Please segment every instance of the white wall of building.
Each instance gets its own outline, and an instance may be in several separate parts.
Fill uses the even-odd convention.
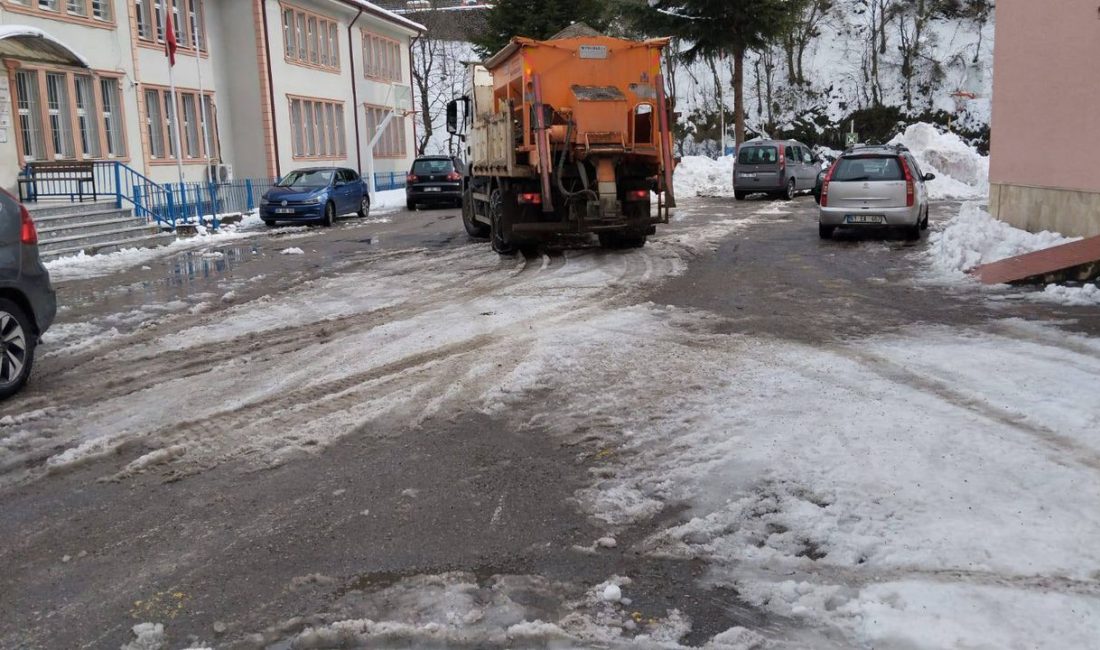
[[[265,0],[274,96],[273,104],[280,172],[309,165],[330,164],[359,168],[360,155],[366,175],[368,134],[364,105],[393,105],[391,85],[364,78],[361,27],[397,41],[402,45],[402,85],[410,86],[408,63],[410,41],[416,32],[364,11],[348,35],[348,27],[358,10],[336,0],[287,0],[287,4],[336,19],[339,24],[340,71],[335,74],[286,62],[282,24],[282,4],[277,0]],[[270,99],[263,90],[257,53],[258,33],[251,0],[204,0],[208,58],[178,52],[173,73],[177,87],[198,90],[201,76],[203,89],[214,94],[222,160],[233,166],[236,177],[264,177],[268,166],[262,115]],[[120,74],[128,165],[158,182],[174,182],[179,178],[176,163],[150,161],[142,138],[145,132],[143,84],[168,86],[168,65],[162,49],[138,46],[130,25],[131,0],[114,0],[115,28],[100,28],[0,9],[0,24],[21,24],[41,28],[86,58],[94,70]],[[331,160],[294,160],[288,94],[344,102],[346,158]],[[6,142],[0,142],[0,186],[13,190],[19,169],[17,142],[19,131],[15,102],[15,88],[11,88]],[[415,150],[413,116],[397,117],[390,128],[404,128],[407,154],[404,158],[377,158],[374,167],[376,173],[407,171]],[[199,181],[205,176],[204,160],[183,161],[185,181]],[[359,156],[356,150],[356,121],[360,137]],[[354,57],[354,74],[347,59]]]

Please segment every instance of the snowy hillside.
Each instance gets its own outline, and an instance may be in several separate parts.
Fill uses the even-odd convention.
[[[967,19],[938,19],[929,21],[917,35],[913,24],[895,16],[872,47],[875,17],[867,0],[837,0],[813,26],[816,35],[807,39],[800,66],[805,84],[791,78],[787,67],[799,68],[797,61],[789,67],[783,46],[748,53],[745,64],[745,104],[748,128],[755,134],[793,134],[815,145],[839,146],[838,133],[848,130],[852,113],[873,106],[876,95],[883,106],[899,109],[899,120],[907,124],[928,120],[928,114],[950,114],[956,127],[975,134],[989,127],[995,17],[983,23]],[[730,60],[673,64],[670,77],[680,115],[679,154],[718,155],[717,105],[726,106],[728,139],[732,142],[733,64]],[[433,98],[429,108],[435,132],[427,145],[426,153],[445,153],[448,145],[441,102]],[[909,76],[909,101],[906,101],[906,75],[902,73],[905,45],[918,53]],[[438,77],[430,74],[432,93],[455,88],[450,72]],[[448,42],[444,49],[453,57],[473,58],[470,44]],[[865,133],[857,119],[856,132]]]

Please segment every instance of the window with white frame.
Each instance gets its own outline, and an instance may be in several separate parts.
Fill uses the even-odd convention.
[[[111,0],[8,0],[8,6],[22,13],[39,13],[47,15],[94,20],[98,22],[112,23]]]
[[[53,69],[39,69],[24,64],[15,73],[15,104],[17,121],[19,152],[25,161],[116,158],[126,157],[125,138],[122,129],[123,120],[118,77],[91,72],[75,72]]]
[[[119,82],[118,78],[101,78],[99,81],[100,85],[101,107],[99,111],[103,121],[104,135],[107,157],[116,158],[126,156]]]
[[[401,44],[396,40],[362,30],[363,45],[364,75],[368,78],[401,83],[403,81]]]
[[[294,6],[283,4],[282,9],[285,60],[293,64],[319,68],[337,73],[340,69],[340,58],[338,30],[339,26],[336,20]]]
[[[144,92],[146,108],[146,124],[150,159],[161,161],[175,161],[178,152],[182,150],[183,162],[218,158],[216,132],[216,114],[211,93],[204,94],[200,102],[200,94],[190,89],[177,89],[175,102],[170,89],[161,88],[151,89],[147,88]],[[175,122],[179,118],[179,137],[183,143],[178,143]]]
[[[149,44],[160,44],[164,42],[163,30],[166,12],[170,12],[173,20],[173,28],[179,49],[192,52],[198,50],[206,52],[206,41],[203,0],[134,0],[139,41]]]
[[[404,119],[395,114],[386,126],[373,150],[375,156],[381,158],[404,157],[407,151],[406,136],[404,125]],[[391,109],[369,105],[365,107],[366,112],[367,132],[368,141],[373,139],[379,127],[385,120],[386,115],[390,113]]]
[[[339,102],[291,96],[289,102],[292,137],[293,157],[303,159],[345,159],[347,155],[343,103]]]

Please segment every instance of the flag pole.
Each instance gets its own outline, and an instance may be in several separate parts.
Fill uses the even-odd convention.
[[[198,20],[194,15],[191,22],[192,32],[192,39],[195,49],[195,56],[199,95],[198,108],[203,140],[202,144],[206,166],[208,169],[212,160],[210,148],[211,143],[209,137],[206,109],[206,102],[201,65],[201,52],[198,34],[202,26],[198,24]],[[205,45],[209,52],[209,44]]]
[[[171,7],[166,5],[164,13],[163,34],[165,45],[165,52],[169,65],[169,83],[172,106],[173,126],[176,145],[176,163],[179,185],[182,197],[184,179],[182,162],[183,152],[183,143],[181,138],[179,125],[181,120],[180,110],[173,74],[175,59],[176,42],[174,32],[174,22],[171,17]],[[169,133],[169,139],[173,134]],[[167,116],[167,106],[165,112]]]

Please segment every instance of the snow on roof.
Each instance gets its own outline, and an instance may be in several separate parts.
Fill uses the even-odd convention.
[[[423,25],[391,11],[383,8],[371,2],[364,0],[344,0],[349,4],[360,8],[381,18],[386,19],[396,24],[419,33],[425,33],[428,29]]]
[[[89,67],[88,60],[67,45],[41,29],[25,25],[0,25],[0,56],[8,56],[22,60]]]

